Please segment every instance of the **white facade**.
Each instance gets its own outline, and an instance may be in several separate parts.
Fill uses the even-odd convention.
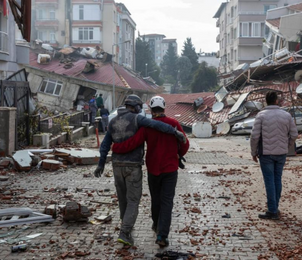
[[[73,28],[72,29],[72,39],[73,43],[77,43],[94,44],[100,44],[102,40],[102,37],[101,32],[99,27],[75,27]]]
[[[100,21],[102,18],[101,12],[100,5],[87,4],[83,4],[81,5],[73,5],[73,20],[75,21],[79,20],[94,21]]]
[[[170,43],[171,43],[175,50],[176,55],[177,53],[177,43],[176,39],[165,39],[166,36],[165,35],[157,34],[148,34],[142,36],[144,40],[148,42],[149,44],[150,49],[156,63],[159,67],[168,49]]]

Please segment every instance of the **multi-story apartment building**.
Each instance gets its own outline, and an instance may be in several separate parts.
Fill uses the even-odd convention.
[[[257,0],[230,0],[230,1],[222,3],[214,16],[217,20],[216,25],[219,29],[219,33],[215,41],[219,43],[219,49],[218,56],[220,59],[219,73],[222,75],[226,75],[235,70],[238,65],[243,63],[247,63],[249,64],[262,57],[262,44],[266,29],[265,26],[266,12],[271,9],[284,5],[292,0],[265,0],[261,1]]]
[[[4,80],[8,77],[22,68],[22,64],[29,64],[29,46],[26,41],[24,41],[22,36],[15,23],[13,14],[9,9],[7,5],[3,7],[3,3],[1,0],[0,7],[0,79]]]
[[[168,49],[170,43],[171,43],[175,50],[176,55],[177,53],[177,43],[176,39],[163,39],[167,36],[160,34],[145,34],[147,35],[142,35],[143,39],[149,43],[149,46],[152,54],[157,65],[159,66]]]
[[[71,26],[72,30],[71,44],[74,46],[78,46],[83,47],[88,46],[93,47],[102,43],[102,11],[103,5],[102,0],[72,0],[71,3],[72,13]]]
[[[266,24],[268,31],[266,35],[263,44],[263,52],[264,56],[268,56],[278,51],[283,51],[272,56],[273,60],[274,59],[282,58],[282,55],[287,55],[289,50],[289,52],[299,51],[302,47],[302,2],[297,4],[289,5],[269,10],[267,13]],[[287,48],[283,50],[283,48]]]
[[[92,47],[99,46],[107,53],[113,53],[114,57],[114,61],[128,66],[134,69],[134,56],[135,34],[136,24],[132,19],[130,13],[124,4],[116,4],[114,0],[32,0],[32,40],[38,39],[46,43],[61,47],[65,45],[69,45],[77,47]]]
[[[118,18],[120,31],[119,32],[119,37],[118,42],[122,43],[124,43],[120,45],[119,60],[119,64],[122,64],[130,67],[134,69],[135,69],[135,36],[136,24],[131,17],[131,14],[124,4],[120,3],[117,4],[118,8]]]
[[[32,0],[32,20],[31,39],[38,39],[46,43],[49,43],[53,45],[58,45],[69,44],[65,40],[66,33],[65,16],[66,8],[68,4],[68,1],[50,0]]]

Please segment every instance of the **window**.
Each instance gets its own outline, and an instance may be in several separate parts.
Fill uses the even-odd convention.
[[[50,34],[50,43],[56,43],[55,34],[56,33],[52,32]]]
[[[61,89],[63,85],[63,83],[59,81],[51,79],[44,79],[40,87],[40,92],[41,92],[53,95],[59,96]]]
[[[49,12],[49,16],[50,20],[55,20],[55,10],[54,12],[53,10]]]
[[[234,50],[234,60],[237,61],[237,50]]]
[[[84,20],[84,7],[85,6],[81,5],[79,7],[79,20]]]
[[[273,9],[277,7],[277,5],[264,5],[264,12],[266,13],[268,10]]]
[[[241,23],[241,31],[240,36],[243,37],[249,37],[249,23],[245,22],[243,23]]]
[[[43,11],[44,10],[40,9],[36,12],[38,12],[38,19],[43,19]]]
[[[79,28],[79,40],[93,40],[93,28],[89,28],[85,27],[83,28]]]
[[[261,23],[252,23],[252,36],[255,37],[261,37]]]

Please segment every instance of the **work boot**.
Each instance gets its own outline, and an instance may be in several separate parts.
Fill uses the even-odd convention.
[[[118,238],[117,241],[124,244],[125,245],[127,245],[132,246],[134,242],[132,237],[131,234],[132,233],[127,233],[122,231],[121,230]]]
[[[159,245],[161,247],[165,247],[169,246],[169,239],[168,241],[167,237],[159,235],[158,235],[155,243]]]
[[[275,220],[279,220],[279,214],[277,213],[272,213],[267,211],[267,212],[264,213],[266,214],[260,214],[257,216],[261,219],[268,219]]]

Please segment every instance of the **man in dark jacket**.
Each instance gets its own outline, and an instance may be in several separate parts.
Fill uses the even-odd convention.
[[[112,162],[115,184],[119,203],[120,217],[122,220],[121,230],[117,241],[127,245],[133,245],[133,240],[131,234],[132,229],[135,223],[138,213],[138,208],[142,192],[142,170],[144,150],[144,145],[142,144],[134,150],[126,154],[112,154]],[[100,158],[98,166],[94,173],[97,178],[103,173],[106,158],[111,146],[112,142],[123,142],[135,134],[140,127],[151,127],[163,132],[175,135],[176,137],[185,142],[185,137],[182,132],[176,130],[170,125],[150,119],[138,114],[142,108],[142,100],[136,95],[129,95],[126,99],[124,104],[127,107],[118,109],[118,115],[110,121],[107,133],[100,147]]]
[[[189,142],[186,138],[186,143],[179,143],[173,136],[157,131],[154,129],[142,127],[134,136],[123,142],[114,144],[112,150],[117,153],[127,153],[142,145],[146,140],[147,144],[146,162],[148,173],[148,183],[151,196],[151,210],[153,223],[152,228],[157,234],[156,243],[161,246],[168,246],[169,244],[168,238],[172,216],[173,202],[178,174],[179,158],[185,155],[189,147]],[[177,121],[164,115],[165,109],[165,100],[159,96],[155,96],[149,101],[153,119],[169,124],[185,134],[178,121]]]
[[[90,116],[91,114],[90,119],[90,124],[94,124],[95,123],[95,119],[98,108],[96,103],[95,96],[94,94],[89,102],[89,108],[91,113]]]
[[[105,133],[107,131],[109,120],[109,113],[108,109],[107,109],[102,105],[101,104],[100,115],[102,118],[102,124],[103,132]]]

